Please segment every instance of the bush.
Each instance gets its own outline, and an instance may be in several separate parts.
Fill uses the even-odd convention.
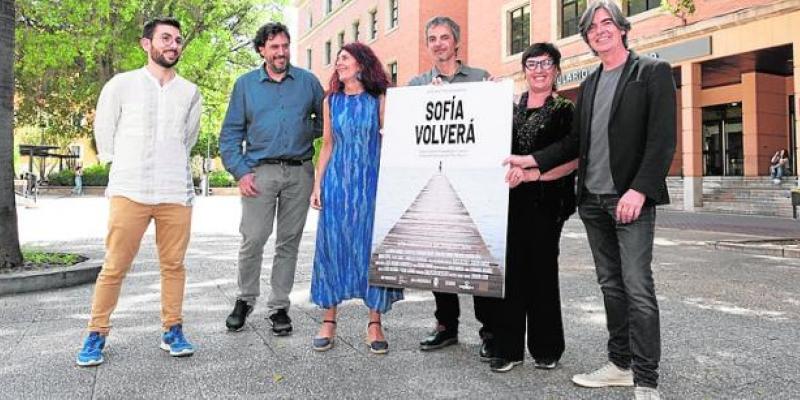
[[[106,164],[96,164],[84,168],[83,183],[84,186],[108,186],[108,180],[110,165]]]
[[[209,187],[231,187],[235,185],[235,181],[232,175],[226,171],[222,170],[223,171],[214,171],[209,174]]]
[[[74,186],[74,179],[75,175],[73,170],[67,169],[59,172],[54,172],[49,175],[47,180],[50,186]]]

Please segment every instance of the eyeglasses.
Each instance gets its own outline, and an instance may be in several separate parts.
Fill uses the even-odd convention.
[[[543,70],[549,70],[553,68],[555,64],[552,59],[538,60],[540,61],[529,59],[525,63],[525,68],[529,70],[535,70],[537,67]]]
[[[174,37],[167,33],[163,33],[159,38],[162,44],[162,45],[167,46],[172,45],[170,44],[175,43],[177,47],[182,47],[184,39],[180,36]]]

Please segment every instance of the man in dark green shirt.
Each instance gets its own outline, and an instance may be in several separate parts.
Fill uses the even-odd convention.
[[[459,48],[460,28],[451,18],[437,16],[428,21],[425,28],[426,36],[426,45],[434,64],[432,69],[411,79],[408,85],[413,86],[484,81],[490,79],[490,74],[484,70],[467,66],[457,59],[457,53]],[[453,293],[433,292],[436,303],[435,316],[438,324],[430,335],[420,342],[420,349],[424,351],[434,350],[458,343],[458,329],[460,310],[458,295]],[[491,357],[491,341],[493,337],[488,322],[490,311],[490,299],[478,296],[474,296],[475,317],[482,325],[479,333],[483,342],[480,351],[481,361],[489,361]]]

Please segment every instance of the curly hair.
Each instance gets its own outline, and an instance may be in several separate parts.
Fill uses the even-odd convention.
[[[344,45],[337,54],[337,57],[344,50],[353,57],[362,69],[359,79],[364,87],[365,91],[376,97],[385,94],[387,89],[391,84],[389,79],[380,61],[370,47],[358,42],[354,42]],[[338,71],[335,71],[330,78],[328,94],[340,92],[344,90],[344,84],[339,77]]]
[[[264,46],[267,41],[280,34],[286,35],[287,40],[291,41],[290,33],[287,27],[281,23],[277,22],[269,22],[259,28],[252,42],[256,53],[260,53],[260,48]]]

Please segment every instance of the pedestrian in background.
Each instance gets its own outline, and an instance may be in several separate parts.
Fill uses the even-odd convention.
[[[785,174],[789,159],[788,158],[788,153],[785,149],[781,149],[775,153],[771,159],[770,164],[770,174],[774,184],[780,184],[782,178]]]
[[[83,175],[83,170],[81,165],[76,165],[74,173],[74,188],[72,189],[72,193],[78,195],[82,195],[83,189],[83,183],[82,179]]]

